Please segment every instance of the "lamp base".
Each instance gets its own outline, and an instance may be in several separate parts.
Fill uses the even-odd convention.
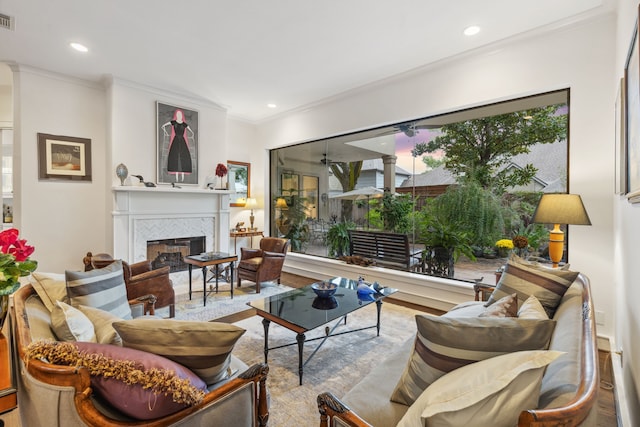
[[[253,230],[254,230],[254,225],[255,215],[254,217],[253,212],[252,210],[250,217],[250,229]]]
[[[559,265],[559,262],[562,260],[564,247],[564,232],[559,228],[560,226],[559,224],[555,224],[553,230],[550,231],[549,244],[549,256],[552,262],[552,266],[556,269]]]

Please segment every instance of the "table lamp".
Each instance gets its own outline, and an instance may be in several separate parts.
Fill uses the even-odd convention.
[[[564,233],[560,228],[560,224],[581,225],[592,225],[579,194],[564,194],[544,194],[541,198],[537,206],[533,216],[532,222],[537,223],[554,224],[554,228],[550,231],[549,244],[549,254],[553,267],[557,267],[563,256],[564,244]]]
[[[245,208],[251,209],[250,220],[250,230],[254,230],[254,222],[255,218],[253,209],[257,207],[257,202],[255,198],[248,198],[246,199]]]

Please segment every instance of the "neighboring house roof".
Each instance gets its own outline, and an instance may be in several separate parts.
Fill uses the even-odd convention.
[[[535,182],[542,187],[542,191],[547,192],[562,192],[566,191],[567,145],[565,141],[552,144],[539,144],[532,146],[529,153],[521,154],[514,156],[508,164],[502,168],[521,168],[528,164],[533,164],[538,170],[534,178]],[[401,187],[409,187],[413,186],[415,180],[415,186],[451,185],[456,183],[456,180],[452,173],[446,169],[442,165],[434,169],[409,178],[402,183]]]
[[[364,160],[362,168],[363,171],[370,170],[374,170],[384,172],[384,164],[382,159],[378,158],[379,159],[374,159]],[[411,176],[411,173],[401,167],[396,165],[395,170],[397,175],[403,175],[408,177]]]

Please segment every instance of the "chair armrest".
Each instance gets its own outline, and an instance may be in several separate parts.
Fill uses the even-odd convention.
[[[475,301],[487,301],[489,297],[495,288],[495,285],[485,284],[476,282],[474,285]]]
[[[146,314],[153,315],[155,314],[155,304],[157,300],[156,296],[152,294],[148,294],[130,300],[128,301],[131,308],[133,317],[139,317]],[[142,313],[139,312],[142,311]]]
[[[263,251],[259,249],[243,248],[241,248],[241,256],[240,260],[254,258],[263,256]]]
[[[362,419],[356,413],[352,412],[349,408],[330,392],[326,392],[318,395],[317,400],[318,409],[320,414],[320,427],[330,427],[334,425],[334,422],[329,422],[336,418],[340,419],[342,425],[354,427],[374,427]]]
[[[144,281],[146,280],[159,278],[162,276],[166,276],[167,280],[169,280],[169,275],[170,269],[169,265],[158,269],[148,271],[144,271],[138,274],[132,274],[127,281],[131,284]]]
[[[284,253],[274,252],[264,251],[263,254],[263,258],[275,257],[279,257],[283,258],[287,255]]]

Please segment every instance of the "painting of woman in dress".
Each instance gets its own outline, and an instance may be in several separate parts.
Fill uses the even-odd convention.
[[[178,107],[157,103],[159,128],[158,137],[158,183],[166,183],[197,184],[197,112]]]
[[[176,182],[180,181],[184,182],[184,175],[192,173],[192,168],[191,155],[189,150],[188,133],[193,137],[194,133],[187,123],[184,120],[184,113],[179,109],[175,109],[173,120],[162,125],[162,129],[165,135],[170,137],[169,152],[167,162],[167,172],[175,177]],[[167,133],[166,127],[171,126],[171,134]]]

